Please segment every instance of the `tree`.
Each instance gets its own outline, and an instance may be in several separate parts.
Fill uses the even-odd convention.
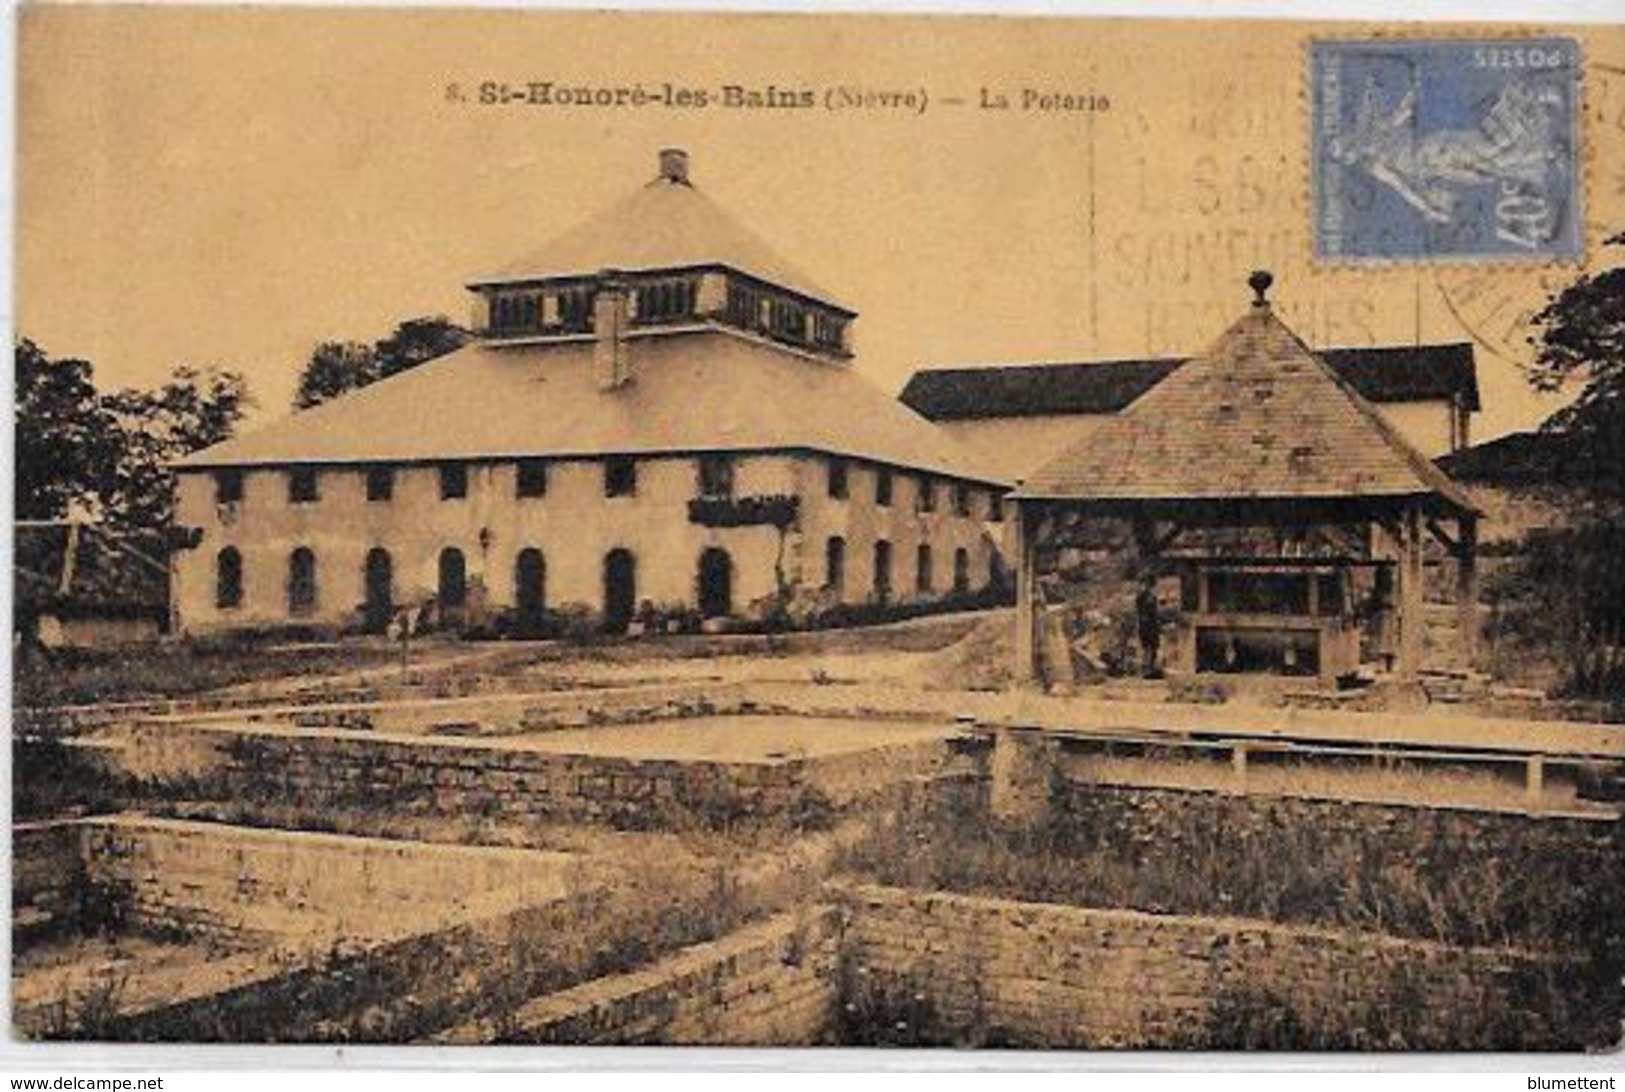
[[[306,409],[377,381],[397,375],[461,348],[469,342],[471,334],[442,315],[410,319],[399,324],[392,333],[369,346],[359,342],[325,342],[317,346],[302,372],[294,401],[295,409]]]
[[[373,348],[379,364],[380,378],[388,378],[461,348],[471,340],[469,332],[443,316],[434,316],[410,319],[399,324],[393,333],[377,342]]]
[[[253,404],[244,378],[237,373],[216,368],[177,367],[166,384],[152,391],[124,389],[105,396],[104,404],[120,426],[121,439],[116,459],[104,470],[98,487],[105,517],[113,524],[132,530],[163,528],[171,522],[174,482],[170,464],[192,453],[231,437],[246,410]]]
[[[1528,378],[1539,389],[1556,390],[1578,379],[1584,381],[1576,399],[1546,422],[1545,429],[1559,434],[1561,479],[1580,486],[1586,493],[1571,508],[1568,525],[1536,531],[1525,537],[1519,558],[1504,576],[1522,610],[1510,611],[1510,626],[1528,629],[1536,645],[1561,655],[1565,677],[1562,686],[1571,693],[1608,698],[1616,714],[1625,714],[1625,539],[1625,359],[1625,266],[1583,276],[1553,297],[1535,319],[1537,356]],[[1604,246],[1625,246],[1625,232],[1606,239]]]
[[[15,510],[18,519],[61,519],[77,508],[88,508],[96,501],[98,475],[114,458],[120,442],[118,426],[95,388],[92,364],[78,359],[54,360],[26,337],[14,343],[16,413]]]
[[[79,512],[94,516],[122,531],[157,532],[168,526],[172,513],[173,478],[170,463],[229,437],[252,402],[242,375],[216,368],[178,367],[164,385],[154,390],[121,389],[105,394],[96,389],[92,364],[78,359],[53,360],[30,340],[15,342],[17,467],[16,484],[17,516],[26,519],[61,519]]]
[[[1538,389],[1554,391],[1580,378],[1585,383],[1574,402],[1548,420],[1545,427],[1569,435],[1573,458],[1586,464],[1580,477],[1590,482],[1602,498],[1617,501],[1625,498],[1625,264],[1581,278],[1555,296],[1533,320],[1539,331],[1536,360],[1530,371],[1530,380]],[[1625,232],[1606,239],[1604,246],[1625,246]]]
[[[307,409],[376,381],[381,375],[375,353],[371,347],[357,342],[325,342],[317,346],[301,374],[294,398],[294,407],[298,410]]]

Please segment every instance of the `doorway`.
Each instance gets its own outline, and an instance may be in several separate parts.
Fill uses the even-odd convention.
[[[538,548],[526,548],[517,555],[514,574],[515,588],[515,598],[518,631],[523,636],[538,636],[545,626],[546,603],[545,586],[546,573],[544,556]]]
[[[613,633],[624,633],[634,617],[637,602],[635,560],[631,552],[623,548],[612,549],[605,557],[603,577],[604,589],[604,603],[603,620],[606,631]]]
[[[365,597],[364,604],[364,626],[368,633],[382,633],[387,628],[394,612],[393,593],[393,568],[391,556],[387,550],[375,547],[366,554],[364,570]]]
[[[698,580],[698,602],[702,617],[709,619],[729,616],[733,613],[732,602],[732,563],[727,551],[713,547],[705,550],[700,556]]]

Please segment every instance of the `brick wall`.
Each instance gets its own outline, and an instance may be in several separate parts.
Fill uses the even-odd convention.
[[[869,1021],[882,1040],[908,1022],[920,1041],[1080,1048],[1297,1046],[1327,1049],[1565,1049],[1616,1042],[1619,1030],[1592,1012],[1570,1013],[1541,990],[1553,974],[1561,981],[1565,967],[1512,949],[1472,949],[1361,932],[1288,927],[1242,919],[1163,916],[871,887],[849,888],[845,1009]]]
[[[441,1038],[446,1042],[510,1042],[592,1045],[729,1045],[788,1046],[817,1044],[829,1027],[836,1002],[838,915],[832,906],[817,906],[785,913],[744,927],[720,939],[690,947],[633,972],[605,977],[533,1000],[512,1013],[466,1025]]]

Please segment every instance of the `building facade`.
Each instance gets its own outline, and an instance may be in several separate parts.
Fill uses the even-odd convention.
[[[202,532],[199,544],[176,561],[172,593],[178,625],[188,632],[290,625],[380,629],[399,605],[432,602],[446,620],[544,632],[551,617],[568,613],[618,632],[649,611],[711,619],[764,617],[781,609],[811,615],[843,605],[919,603],[983,592],[998,576],[999,498],[1006,487],[946,434],[855,374],[850,343],[852,312],[791,268],[691,184],[685,154],[667,151],[657,178],[599,216],[497,275],[473,283],[476,341],[464,349],[197,454],[178,466],[177,520]]]

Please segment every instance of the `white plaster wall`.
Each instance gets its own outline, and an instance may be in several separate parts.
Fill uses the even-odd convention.
[[[1407,403],[1384,403],[1376,406],[1381,415],[1422,453],[1430,458],[1436,458],[1453,450],[1451,439],[1452,408],[1447,400]]]
[[[374,546],[389,550],[394,563],[394,598],[398,603],[437,588],[439,552],[448,545],[463,551],[470,583],[482,580],[488,604],[500,607],[515,603],[514,564],[519,550],[536,546],[546,558],[546,602],[553,608],[570,602],[603,609],[603,555],[617,546],[631,550],[637,561],[637,597],[661,603],[695,603],[698,559],[712,545],[728,550],[734,566],[733,599],[736,613],[775,591],[779,533],[770,527],[706,528],[689,522],[688,503],[697,493],[696,457],[639,458],[636,496],[606,498],[600,460],[550,460],[544,497],[517,498],[515,463],[469,464],[467,498],[442,501],[435,466],[397,468],[391,501],[367,502],[363,468],[333,468],[320,471],[320,498],[296,505],[287,500],[287,471],[278,469],[247,470],[243,502],[217,507],[212,473],[179,474],[177,521],[204,531],[200,546],[178,556],[173,591],[182,629],[193,632],[293,622],[339,625],[356,622],[365,596],[364,558]],[[827,459],[784,453],[735,457],[736,496],[790,493],[803,497],[801,525],[784,542],[785,573],[792,583],[817,589],[823,585],[825,540],[836,533],[848,538],[845,600],[863,602],[873,591],[873,542],[882,534],[894,542],[894,600],[914,600],[916,548],[924,537],[932,540],[937,595],[951,591],[953,550],[961,545],[969,551],[972,589],[986,585],[990,545],[981,528],[991,494],[977,486],[970,519],[954,515],[950,485],[939,479],[937,512],[915,513],[917,487],[911,476],[896,472],[892,507],[874,508],[874,470],[853,463],[848,501],[827,497]],[[288,555],[302,545],[317,556],[316,610],[294,618],[287,611]],[[223,611],[215,607],[217,553],[230,544],[243,554],[243,605]]]

